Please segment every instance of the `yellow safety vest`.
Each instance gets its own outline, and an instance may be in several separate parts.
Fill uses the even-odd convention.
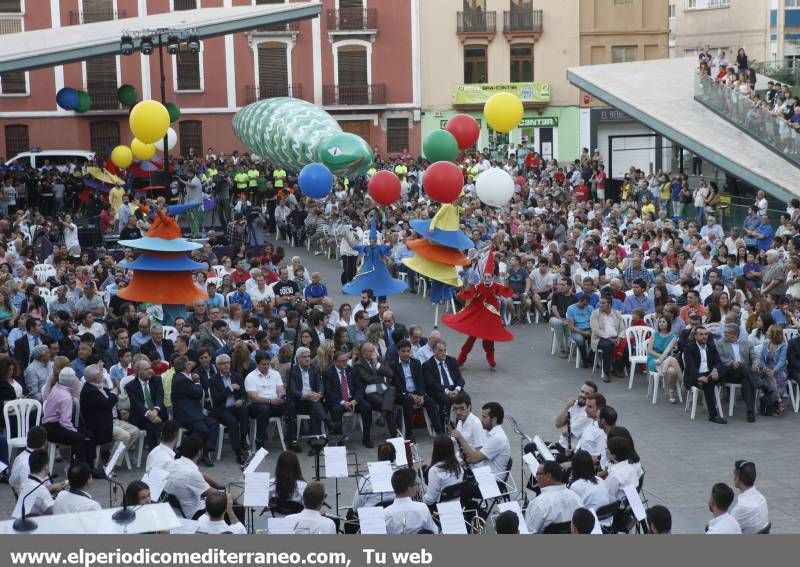
[[[249,179],[248,174],[244,172],[239,172],[234,176],[234,181],[238,190],[244,190],[248,187]]]
[[[254,169],[252,169],[247,172],[247,176],[249,179],[249,187],[254,188],[257,186],[257,180],[260,174],[259,174],[258,170]]]
[[[273,172],[274,184],[274,188],[284,188],[284,180],[287,175],[285,170],[281,169],[277,169]]]

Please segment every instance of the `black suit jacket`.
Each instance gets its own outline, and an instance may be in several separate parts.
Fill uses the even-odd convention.
[[[126,384],[125,388],[130,401],[130,407],[129,422],[141,428],[150,423],[145,417],[146,409],[143,391],[138,379],[135,378]],[[149,387],[154,407],[158,409],[159,415],[163,421],[166,416],[164,404],[164,396],[162,380],[160,376],[152,376],[149,382]]]
[[[438,361],[435,356],[424,363],[422,367],[426,390],[429,395],[440,394],[444,394],[445,388],[442,382],[439,370]],[[454,357],[448,355],[445,360],[445,364],[453,384],[453,388],[458,387],[464,390],[465,382],[458,365]]]
[[[789,340],[787,347],[787,374],[789,378],[796,380],[800,379],[800,336],[799,336]]]
[[[345,368],[345,373],[347,380],[350,398],[347,400],[342,400],[341,389],[341,385],[339,372],[335,365],[331,365],[322,375],[325,392],[325,402],[328,407],[334,407],[339,405],[343,401],[350,401],[355,400],[360,404],[365,404],[363,396],[363,390],[358,389],[351,367]]]
[[[684,381],[689,387],[696,384],[699,375],[700,355],[700,351],[697,345],[696,341],[690,341],[683,350],[684,366]],[[715,368],[719,374],[722,370],[722,363],[718,352],[716,346],[712,340],[708,340],[706,350],[707,360],[707,364],[709,372]]]
[[[16,340],[14,344],[14,357],[20,365],[23,370],[27,367],[30,362],[30,357],[31,355],[27,332],[22,337]]]
[[[202,400],[204,391],[207,387],[207,382],[202,381],[196,383],[183,373],[177,372],[173,375],[171,395],[173,415],[175,420],[182,424],[189,425],[196,421],[204,420]]]
[[[411,374],[415,385],[415,394],[421,396],[426,395],[427,391],[421,363],[416,359],[412,357],[410,361]],[[391,368],[393,373],[393,377],[397,398],[411,394],[407,391],[405,376],[399,359],[391,364]]]
[[[403,325],[396,322],[393,328],[395,330],[402,330],[404,338],[409,336],[408,329]],[[387,346],[391,344],[390,336],[391,334],[388,329],[384,325],[383,332],[383,336],[385,343],[386,341]]]
[[[297,401],[302,400],[302,391],[303,387],[302,378],[300,367],[296,365],[287,377],[287,389],[290,399]],[[313,391],[324,394],[324,387],[319,369],[313,364],[308,368],[310,386]]]
[[[235,371],[231,371],[230,378],[232,384],[238,384],[240,388],[231,392],[225,386],[222,376],[217,372],[212,375],[209,381],[209,389],[212,400],[213,408],[215,412],[223,412],[226,406],[228,396],[232,393],[235,400],[246,399],[246,393],[244,387],[244,381],[242,376]]]
[[[384,384],[387,386],[393,386],[393,374],[390,367],[385,364],[381,364],[380,368],[374,369],[363,359],[359,359],[352,369],[354,379],[354,383],[361,397],[364,397],[367,386],[373,384]]]
[[[170,363],[171,357],[174,352],[174,345],[172,341],[167,339],[162,339],[162,349],[164,353],[163,361]],[[152,358],[151,353],[157,351],[151,338],[141,346],[140,352]]]
[[[117,402],[117,396],[109,389],[103,388],[107,396],[103,395],[97,387],[86,382],[81,389],[80,398],[80,412],[84,425],[93,432],[95,443],[104,444],[111,442],[113,438],[113,409]]]

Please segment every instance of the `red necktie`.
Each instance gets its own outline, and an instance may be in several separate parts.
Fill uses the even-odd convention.
[[[345,402],[349,401],[349,390],[346,376],[345,371],[340,369],[340,378],[341,392],[342,400]]]

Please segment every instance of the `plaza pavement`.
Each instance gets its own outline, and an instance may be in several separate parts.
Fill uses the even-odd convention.
[[[662,392],[655,407],[646,397],[646,376],[638,374],[632,391],[627,389],[627,380],[604,384],[590,370],[576,369],[564,359],[550,355],[550,331],[546,324],[516,325],[511,328],[516,341],[497,345],[497,371],[489,372],[479,342],[462,370],[476,413],[486,401],[497,401],[518,420],[528,435],[538,434],[545,440],[556,439],[553,419],[569,398],[575,397],[582,381],[592,378],[599,383],[601,391],[619,414],[619,423],[632,432],[646,472],[644,491],[650,505],[664,504],[672,511],[674,533],[701,533],[710,516],[707,506],[711,485],[721,481],[732,485],[733,460],[746,459],[756,462],[758,471],[757,486],[767,497],[773,533],[800,533],[800,477],[797,473],[800,451],[796,438],[800,418],[790,410],[780,418],[759,418],[755,424],[746,423],[743,402],[737,401],[734,417],[725,426],[709,423],[704,408],[698,408],[697,419],[692,422],[680,404],[670,406]],[[426,336],[433,326],[433,309],[428,300],[410,294],[389,298],[397,321],[404,324],[422,324]],[[339,291],[339,264],[322,256],[313,257],[305,250],[286,248],[287,258],[297,253],[305,260],[307,271],[319,271],[337,305],[346,298]],[[224,483],[243,481],[242,476],[226,438],[222,461],[207,471]],[[515,483],[520,484],[520,441],[508,419],[503,426],[511,442]],[[362,464],[374,459],[375,450],[365,450],[360,443],[360,431],[355,431],[348,447]],[[13,496],[7,484],[0,487],[0,517],[8,518],[13,507]],[[351,478],[339,481],[339,506],[350,506],[355,481]],[[276,439],[269,446],[270,453],[258,470],[272,472],[281,447]],[[464,337],[442,326],[450,354],[456,355]],[[106,481],[94,481],[92,493],[107,507],[109,491]],[[422,458],[430,458],[431,442],[425,430],[416,430]],[[117,479],[125,484],[142,476],[143,470],[130,471],[118,467]],[[303,452],[300,457],[306,481],[313,476],[313,459]],[[332,480],[327,482],[328,504],[335,506],[335,488]],[[373,427],[373,441],[377,443],[385,432],[385,428]],[[256,529],[265,529],[265,515],[256,520]],[[64,480],[63,464],[56,464],[59,480]],[[351,304],[358,299],[349,297]]]

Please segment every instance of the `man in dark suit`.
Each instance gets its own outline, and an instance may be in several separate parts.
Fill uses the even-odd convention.
[[[128,330],[124,327],[120,327],[114,331],[114,339],[112,342],[109,336],[105,335],[95,342],[95,348],[99,350],[102,354],[103,361],[107,370],[119,362],[119,350],[129,348],[130,343]],[[104,336],[109,343],[108,345],[103,345],[101,340]]]
[[[693,386],[703,390],[706,403],[709,413],[709,421],[721,424],[727,423],[726,419],[720,415],[717,406],[715,392],[716,387],[722,384],[720,373],[723,365],[714,342],[708,340],[709,332],[704,326],[697,326],[694,334],[695,340],[686,344],[683,354],[684,364],[684,382],[687,389],[691,389]]]
[[[353,366],[354,383],[357,391],[356,396],[364,399],[372,410],[381,412],[392,438],[397,437],[397,430],[394,411],[395,389],[392,382],[392,371],[388,366],[380,362],[375,345],[366,341],[361,347],[359,360]],[[370,433],[365,423],[362,442],[366,448],[373,448]]]
[[[397,343],[397,349],[398,357],[397,361],[390,364],[393,374],[393,378],[396,391],[395,403],[402,406],[406,434],[406,438],[414,442],[412,412],[417,409],[424,408],[436,433],[442,433],[443,429],[436,402],[426,394],[425,383],[421,363],[412,356],[411,342],[404,338]]]
[[[192,373],[190,378],[186,374],[189,361],[187,357],[182,355],[176,355],[172,365],[175,371],[172,381],[171,399],[174,419],[191,434],[203,440],[205,448],[203,460],[206,466],[213,467],[213,460],[211,454],[215,449],[218,436],[219,423],[215,418],[203,414],[203,395],[209,386],[207,381],[201,380],[201,376],[197,373]]]
[[[146,360],[140,360],[134,366],[135,378],[126,384],[125,389],[130,400],[129,422],[141,429],[145,430],[147,434],[146,439],[149,447],[154,448],[159,444],[160,432],[162,421],[166,419],[166,414],[164,407],[163,385],[160,376],[154,376],[151,363]]]
[[[332,429],[333,425],[327,413],[323,402],[324,396],[324,387],[319,369],[311,363],[310,349],[303,347],[299,347],[295,356],[295,364],[292,368],[287,378],[287,385],[288,395],[297,414],[306,414],[311,417],[312,435],[320,435],[322,431],[321,426],[324,422],[327,427]],[[289,439],[296,439],[297,431],[289,431]],[[296,429],[296,421],[294,426],[290,424],[289,429]]]
[[[440,412],[440,422],[443,426],[449,419],[450,410],[452,401],[458,393],[464,389],[465,382],[455,358],[447,354],[447,344],[442,340],[437,343],[432,357],[426,362],[422,366],[426,392],[436,403]]]
[[[730,323],[725,326],[723,338],[717,342],[716,346],[720,356],[721,364],[720,376],[724,383],[736,383],[742,385],[742,391],[747,411],[747,421],[752,422],[756,421],[755,412],[755,392],[759,389],[764,389],[764,385],[757,373],[752,371],[753,364],[757,364],[753,352],[753,348],[747,337],[740,337],[740,328],[738,324]],[[770,398],[769,392],[764,393]]]
[[[392,365],[397,362],[399,358],[398,351],[398,343],[409,338],[407,329],[404,327],[396,325],[391,333],[392,337],[392,345],[387,347],[384,357],[384,361],[388,364]]]
[[[361,416],[364,431],[367,438],[371,428],[372,416],[372,411],[370,406],[362,396],[362,392],[356,389],[352,371],[347,365],[351,354],[346,350],[340,350],[335,353],[334,362],[323,374],[323,380],[326,406],[334,426],[334,432],[342,433],[342,418],[345,413],[355,413]]]
[[[14,357],[20,365],[21,369],[25,369],[31,361],[31,354],[35,346],[43,343],[42,334],[43,336],[43,326],[41,320],[29,316],[25,322],[26,333],[14,342]]]
[[[396,344],[395,335],[395,331],[399,331],[403,338],[408,338],[408,329],[403,325],[395,322],[395,319],[392,311],[388,309],[381,314],[381,319],[383,327],[384,340],[388,348],[390,348]]]
[[[98,365],[88,365],[84,372],[85,383],[81,389],[80,398],[80,411],[82,420],[85,427],[92,432],[95,441],[98,446],[106,445],[112,442],[114,422],[113,410],[117,403],[118,397],[110,389],[103,387],[103,374]]]
[[[202,348],[207,348],[213,355],[217,356],[220,354],[229,354],[227,346],[226,339],[229,329],[227,322],[222,320],[212,321],[210,335],[204,337],[200,340],[199,347]]]
[[[209,386],[213,407],[211,414],[219,423],[226,427],[232,447],[240,464],[246,462],[247,445],[245,441],[245,436],[248,429],[248,417],[246,405],[246,396],[243,377],[231,369],[231,357],[225,353],[216,356],[216,364],[217,372],[212,374]]]
[[[174,346],[171,340],[165,339],[162,326],[158,325],[152,325],[150,332],[151,338],[141,346],[140,351],[148,356],[152,359],[151,353],[155,351],[158,353],[160,360],[170,362],[174,350]]]

